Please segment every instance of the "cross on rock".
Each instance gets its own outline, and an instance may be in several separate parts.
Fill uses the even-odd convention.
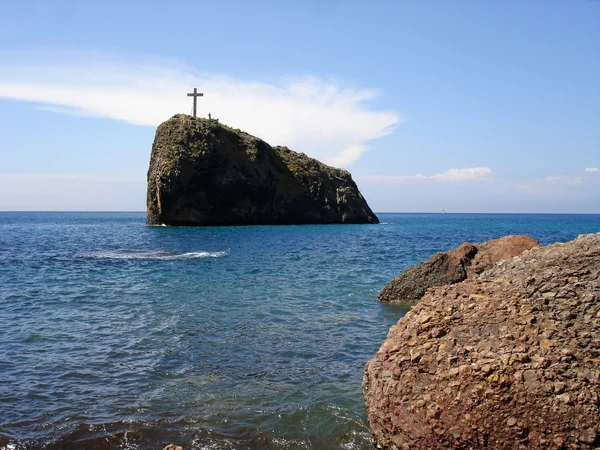
[[[188,98],[189,97],[193,97],[193,117],[196,117],[197,105],[197,97],[199,97],[203,96],[203,93],[198,93],[196,88],[195,87],[193,93],[187,93]]]

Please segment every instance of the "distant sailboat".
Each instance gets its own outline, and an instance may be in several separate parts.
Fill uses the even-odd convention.
[[[442,209],[442,214],[446,214],[445,209]]]

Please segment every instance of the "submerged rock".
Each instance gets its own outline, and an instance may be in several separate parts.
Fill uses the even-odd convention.
[[[376,356],[366,365],[363,386],[369,421],[375,442],[384,449],[469,449],[476,448],[517,449],[599,448],[600,439],[600,233],[581,236],[572,242],[533,249],[484,271],[481,275],[458,284],[431,289],[391,330]]]
[[[520,235],[507,236],[480,244],[465,243],[458,247],[447,252],[438,252],[426,262],[408,268],[390,282],[382,291],[378,298],[380,301],[392,303],[410,304],[419,300],[425,293],[428,288],[457,283],[478,274],[502,260],[514,257],[529,249],[539,246],[539,242],[531,237]]]
[[[153,146],[147,180],[147,224],[188,225],[303,224],[342,223],[379,223],[377,218],[360,193],[349,172],[328,166],[303,154],[294,152],[285,147],[272,147],[260,139],[241,131],[230,128],[213,119],[194,118],[186,115],[176,115],[158,127]]]

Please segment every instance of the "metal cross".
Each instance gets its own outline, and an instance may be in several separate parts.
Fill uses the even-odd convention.
[[[194,88],[194,92],[192,93],[187,93],[188,98],[189,97],[193,97],[193,117],[196,117],[196,113],[197,107],[196,108],[197,102],[197,97],[199,97],[203,96],[203,93],[199,93],[197,92],[197,88]]]

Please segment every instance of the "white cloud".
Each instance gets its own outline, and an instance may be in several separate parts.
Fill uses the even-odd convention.
[[[594,173],[596,172],[600,172],[600,168],[594,167],[590,168],[586,168],[585,171],[586,172],[590,172]]]
[[[484,180],[490,179],[490,178],[493,173],[491,169],[487,167],[476,167],[474,168],[450,169],[442,173],[427,176],[422,174],[393,176],[383,175],[359,176],[357,178],[365,181],[382,182],[396,182],[419,181],[425,181],[458,182]]]
[[[539,185],[529,184],[521,184],[523,185],[519,185],[519,189],[522,191],[530,193],[536,193],[541,191],[541,187]]]
[[[546,177],[544,181],[549,184],[572,185],[579,185],[582,181],[582,177],[576,176],[555,175],[551,175]]]
[[[195,86],[205,95],[198,99],[198,115],[207,116],[209,112],[223,123],[261,137],[273,145],[284,145],[331,164],[345,165],[357,160],[366,149],[366,142],[391,133],[400,118],[392,112],[370,110],[363,103],[378,96],[376,90],[346,87],[338,82],[314,77],[292,78],[271,82],[236,79],[225,75],[204,73],[170,62],[138,62],[101,58],[86,60],[79,57],[76,62],[62,63],[58,62],[18,64],[0,63],[0,97],[33,102],[40,108],[56,112],[109,118],[137,125],[155,126],[177,113],[191,113],[192,100],[185,95]],[[35,55],[29,55],[29,60],[35,60]]]
[[[430,177],[433,179],[439,181],[468,181],[481,179],[486,178],[492,174],[492,170],[487,167],[474,167],[476,168],[455,169],[451,169],[443,173],[438,173]]]
[[[519,188],[521,191],[533,193],[534,192],[554,192],[557,190],[563,190],[568,186],[579,186],[584,182],[584,178],[580,176],[554,175],[549,175],[544,178],[533,180],[520,185]]]

